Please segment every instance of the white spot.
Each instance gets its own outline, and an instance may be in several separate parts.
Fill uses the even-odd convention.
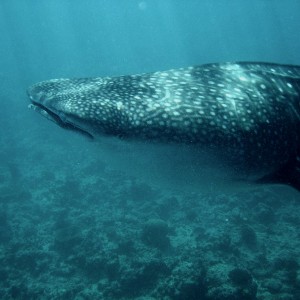
[[[243,77],[245,76],[241,76],[238,78],[242,81],[247,81],[247,78]]]
[[[117,102],[116,104],[117,110],[120,110],[124,108],[124,106],[122,102]]]
[[[168,75],[169,74],[165,72],[161,72],[160,75],[162,77],[167,77]]]
[[[266,89],[266,86],[263,84],[262,84],[259,86],[263,89]]]
[[[290,88],[294,87],[291,85],[293,84],[288,83],[287,82],[287,86]]]

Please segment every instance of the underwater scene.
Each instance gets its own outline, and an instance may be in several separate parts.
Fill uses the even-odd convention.
[[[300,300],[300,143],[300,1],[296,0],[200,0],[51,0],[0,0],[0,299],[156,300]]]

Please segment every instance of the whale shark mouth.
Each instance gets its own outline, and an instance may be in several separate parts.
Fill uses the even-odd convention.
[[[52,111],[40,103],[35,102],[31,96],[29,96],[32,103],[28,105],[28,108],[33,110],[37,112],[47,119],[53,122],[59,126],[66,129],[74,131],[87,137],[91,139],[94,139],[93,135],[88,132],[77,125],[69,121],[64,114],[60,113],[61,114],[58,114]]]

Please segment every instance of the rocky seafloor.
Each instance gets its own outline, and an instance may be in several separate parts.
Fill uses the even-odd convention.
[[[293,300],[300,299],[300,271],[299,267],[300,239],[300,207],[299,194],[288,187],[275,186],[267,187],[260,186],[250,191],[240,191],[232,194],[191,192],[176,193],[161,191],[144,182],[125,176],[111,169],[100,161],[86,160],[79,165],[61,164],[58,159],[49,166],[50,154],[46,157],[43,151],[27,154],[25,159],[16,155],[15,161],[11,161],[11,152],[2,150],[3,161],[0,175],[0,299],[153,299],[176,300],[193,299],[216,300],[230,299]]]

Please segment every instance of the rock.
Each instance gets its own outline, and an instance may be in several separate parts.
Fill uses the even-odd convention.
[[[165,250],[169,248],[170,246],[170,241],[168,235],[170,231],[170,230],[167,223],[159,219],[151,219],[145,224],[142,230],[141,238],[144,243],[145,244],[149,246],[157,248],[160,250]]]

